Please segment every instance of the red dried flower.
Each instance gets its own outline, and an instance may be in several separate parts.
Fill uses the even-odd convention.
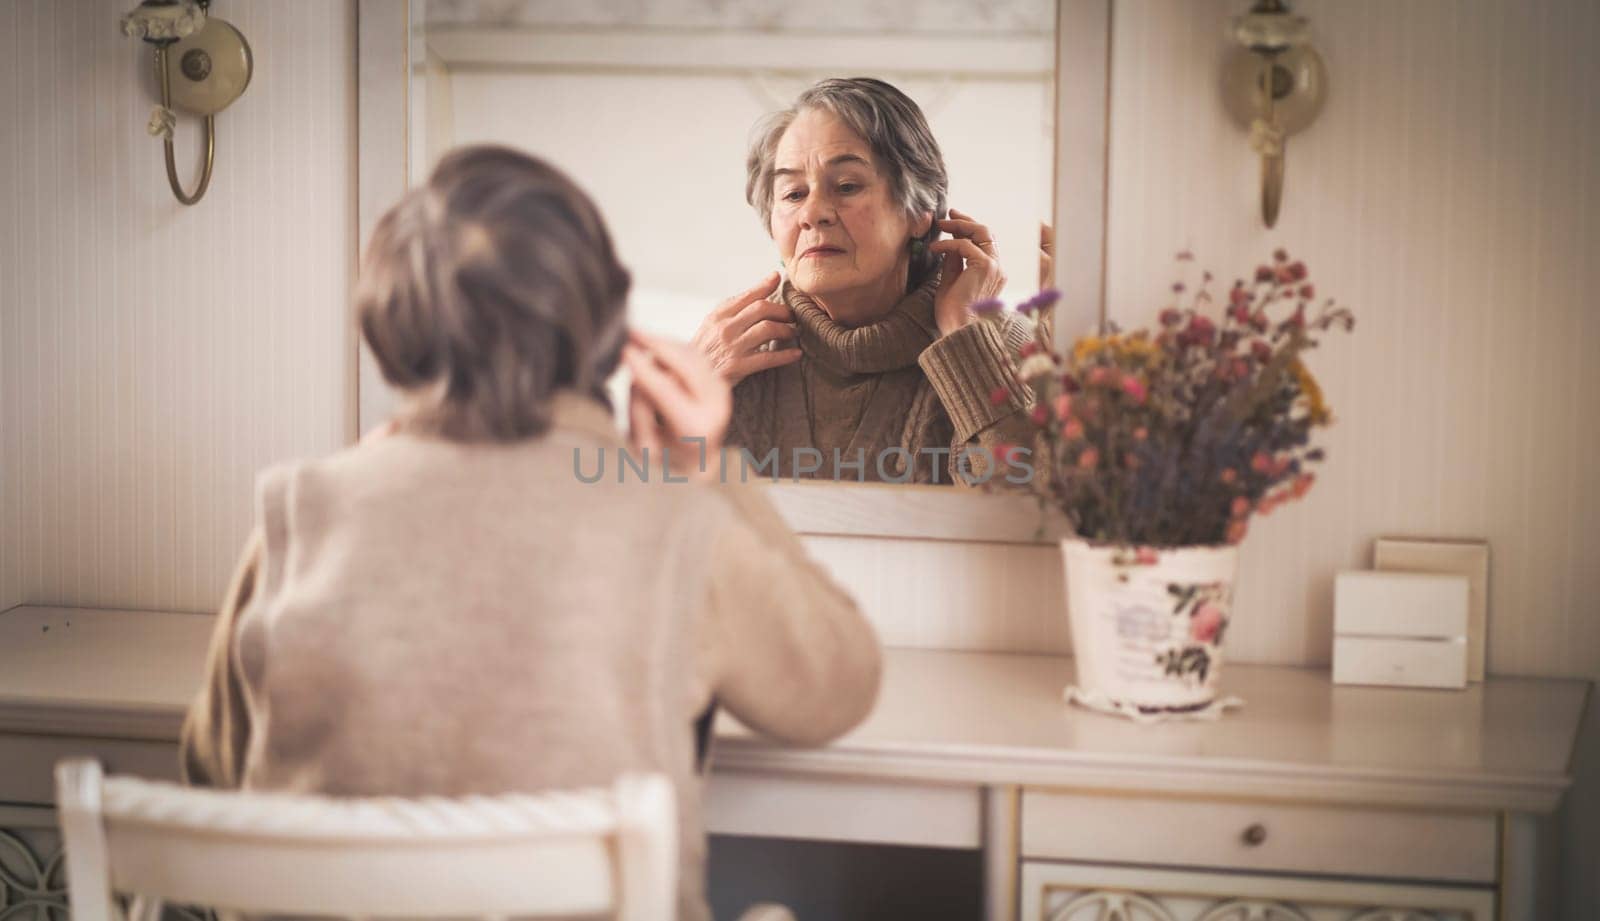
[[[998,387],[991,391],[989,398],[991,405],[998,406],[1006,402],[1010,397],[1011,393],[1009,389],[1005,387]]]
[[[1285,249],[1279,248],[1274,251],[1273,256],[1275,262],[1282,263],[1288,261],[1288,255]]]
[[[1315,285],[1307,284],[1301,287],[1299,291],[1300,297],[1307,299],[1315,298]]]
[[[1063,438],[1069,441],[1076,440],[1084,436],[1084,428],[1081,422],[1076,419],[1070,419],[1064,423],[1061,430],[1061,434]]]
[[[1050,419],[1050,411],[1044,404],[1036,404],[1030,412],[1030,419],[1035,425],[1042,426],[1046,425]]]
[[[1159,322],[1164,326],[1174,326],[1181,322],[1182,318],[1181,312],[1174,308],[1167,308],[1160,313],[1159,318]]]
[[[1063,393],[1056,397],[1054,405],[1055,410],[1058,420],[1063,422],[1067,420],[1071,417],[1071,411],[1072,401],[1070,395]]]
[[[1307,266],[1302,262],[1298,261],[1293,263],[1288,267],[1289,271],[1290,280],[1294,282],[1299,282],[1305,280],[1308,274]]]
[[[1268,266],[1261,266],[1256,269],[1255,281],[1260,282],[1271,282],[1275,276],[1274,270]]]
[[[1086,448],[1078,455],[1077,465],[1079,469],[1087,471],[1095,469],[1098,465],[1099,459],[1099,452],[1095,447],[1091,446]]]
[[[1226,485],[1232,485],[1237,479],[1237,471],[1232,468],[1224,468],[1220,473],[1219,478],[1222,483]]]
[[[1273,353],[1271,347],[1267,342],[1258,339],[1251,342],[1251,353],[1254,358],[1263,364],[1270,361]]]

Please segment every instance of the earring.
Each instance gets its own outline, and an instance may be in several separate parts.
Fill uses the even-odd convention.
[[[926,245],[922,238],[919,237],[910,239],[910,253],[913,260],[920,259],[925,249]]]

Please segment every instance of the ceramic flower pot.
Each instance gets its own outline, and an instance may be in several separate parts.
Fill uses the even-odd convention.
[[[1221,645],[1229,622],[1237,563],[1237,546],[1195,547],[1158,551],[1093,546],[1075,538],[1062,540],[1070,625],[1079,689],[1110,704],[1135,707],[1144,712],[1201,710],[1214,700],[1221,661]]]

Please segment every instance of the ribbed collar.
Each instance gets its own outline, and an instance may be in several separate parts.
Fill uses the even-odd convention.
[[[939,337],[934,317],[934,298],[939,280],[936,273],[929,280],[907,294],[880,320],[855,328],[839,325],[811,297],[796,290],[791,282],[785,281],[781,290],[782,297],[795,314],[801,346],[805,353],[838,372],[861,374],[881,373],[915,365],[920,354]]]

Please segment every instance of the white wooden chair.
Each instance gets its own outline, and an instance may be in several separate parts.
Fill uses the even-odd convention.
[[[118,921],[113,892],[253,914],[374,918],[506,918],[598,914],[629,921],[667,921],[674,916],[677,893],[677,844],[673,790],[660,775],[626,776],[609,790],[441,799],[351,799],[203,790],[125,777],[105,777],[94,761],[74,760],[56,766],[57,800],[66,853],[70,907],[74,921]]]

